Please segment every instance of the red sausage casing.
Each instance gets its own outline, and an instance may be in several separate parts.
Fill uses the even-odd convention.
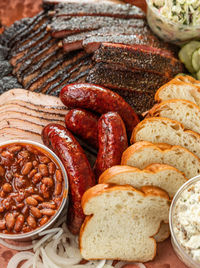
[[[106,112],[112,111],[116,112],[120,115],[124,122],[126,126],[128,135],[130,136],[134,127],[139,123],[139,119],[137,115],[129,104],[120,96],[112,91],[102,87],[96,85],[84,83],[78,84],[70,84],[66,86],[61,90],[60,95],[61,100],[67,107],[72,108],[77,108],[75,107],[83,108],[95,111],[101,114],[108,113]]]
[[[88,143],[88,145],[95,146],[93,147],[98,148],[98,121],[99,117],[96,115],[90,112],[83,109],[73,109],[69,111],[68,111],[65,117],[65,122],[67,129],[68,129],[73,132],[73,134],[77,135]]]
[[[81,199],[84,192],[95,184],[94,174],[85,154],[81,146],[69,131],[64,127],[58,124],[49,124],[44,128],[42,132],[42,136],[44,143],[54,151],[61,160],[66,170],[68,176],[70,192],[69,190],[69,204],[67,222],[69,230],[74,234],[78,234],[82,223],[84,219],[84,215],[81,206]]]
[[[94,168],[94,170],[97,180],[101,174],[102,173],[107,169],[115,165],[119,165],[121,162],[121,158],[122,154],[126,149],[128,146],[126,131],[123,121],[119,115],[115,112],[109,112],[101,116],[98,122],[98,135],[99,149],[96,162]]]

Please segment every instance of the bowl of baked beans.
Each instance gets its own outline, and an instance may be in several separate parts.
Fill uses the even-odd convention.
[[[61,161],[50,149],[43,145],[38,143],[26,140],[14,140],[0,144],[0,237],[5,239],[24,240],[35,238],[38,234],[40,232],[51,227],[58,217],[63,209],[65,207],[68,195],[68,183],[66,171]]]

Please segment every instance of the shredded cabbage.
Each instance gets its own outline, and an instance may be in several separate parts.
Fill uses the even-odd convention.
[[[200,1],[198,0],[150,0],[150,4],[159,11],[161,15],[162,15],[168,19],[173,22],[178,23],[189,26],[200,26]]]

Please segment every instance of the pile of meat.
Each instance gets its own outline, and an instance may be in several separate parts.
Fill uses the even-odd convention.
[[[47,94],[58,95],[64,85],[76,82],[88,82],[101,85],[111,89],[119,94],[140,114],[153,106],[153,97],[157,89],[177,74],[184,71],[182,65],[176,57],[176,48],[159,40],[150,30],[146,22],[144,12],[137,7],[128,4],[94,3],[76,3],[68,2],[57,4],[48,4],[49,0],[45,0],[44,11],[33,18],[22,21],[19,28],[19,23],[14,25],[5,32],[1,39],[1,44],[9,48],[9,60],[13,68],[12,74],[17,78],[19,83],[26,89]]]

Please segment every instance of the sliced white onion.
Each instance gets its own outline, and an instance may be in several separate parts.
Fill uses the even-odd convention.
[[[50,242],[45,248],[46,254],[54,263],[58,265],[62,265],[66,264],[67,265],[71,265],[78,264],[81,260],[83,258],[66,258],[62,257],[57,254],[56,255],[56,250],[52,245]]]
[[[21,251],[28,250],[33,248],[33,247],[32,243],[31,245],[23,246],[18,246],[10,244],[6,242],[2,239],[0,237],[0,244],[10,249]]]
[[[61,227],[60,229],[57,233],[53,238],[55,240],[57,240],[63,233],[63,229]]]
[[[128,264],[128,263],[124,261],[121,261],[117,263],[114,267],[116,268],[120,268],[125,265]]]
[[[21,261],[25,260],[29,260],[29,259],[34,257],[34,254],[32,252],[26,251],[24,252],[20,252],[15,254],[10,260],[7,266],[7,268],[17,268],[17,267]]]
[[[45,236],[41,239],[35,243],[34,242],[33,250],[35,251],[45,242],[51,237],[53,236],[53,234],[49,234]]]
[[[103,260],[99,261],[98,266],[97,264],[96,268],[103,268],[106,262],[106,260]]]
[[[37,249],[34,255],[33,260],[33,268],[38,268],[38,263],[40,251],[40,249]]]
[[[53,234],[59,232],[61,229],[61,227],[56,227],[58,228],[54,228],[43,231],[40,233],[39,232],[39,236],[43,236],[47,234],[51,234],[52,233]]]
[[[46,268],[61,268],[58,266],[50,260],[46,254],[46,253],[43,247],[41,247],[41,251],[42,255],[43,263],[45,267]]]

